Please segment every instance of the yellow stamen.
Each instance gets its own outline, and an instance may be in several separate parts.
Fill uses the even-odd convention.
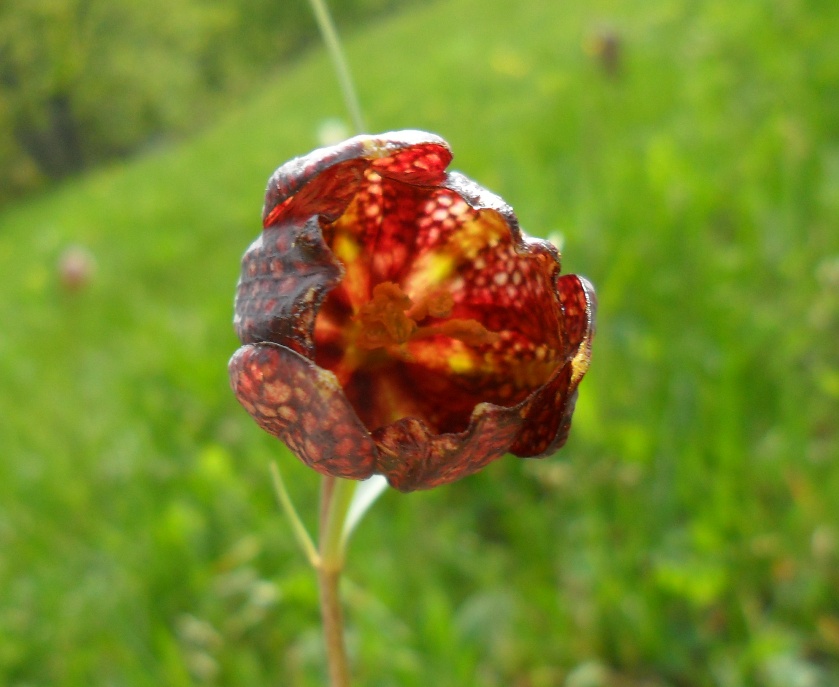
[[[408,354],[405,345],[408,341],[440,335],[461,341],[470,346],[490,344],[498,340],[498,334],[491,332],[476,320],[450,319],[439,323],[423,326],[417,324],[428,317],[443,318],[450,317],[454,304],[451,294],[443,291],[435,292],[416,303],[393,282],[382,282],[374,288],[371,300],[361,307],[355,318],[358,325],[354,343],[363,350],[386,348]],[[397,352],[397,357],[405,357]]]
[[[384,282],[376,286],[373,291],[373,298],[361,308],[356,317],[361,326],[356,342],[360,347],[368,350],[385,346],[394,343],[401,344],[407,342],[417,327],[416,322],[405,313],[414,302],[393,282]]]

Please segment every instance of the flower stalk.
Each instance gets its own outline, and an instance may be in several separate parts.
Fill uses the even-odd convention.
[[[357,485],[355,481],[327,476],[322,479],[318,566],[317,572],[324,637],[327,658],[330,687],[349,687],[350,680],[344,632],[343,615],[340,596],[340,579],[343,569],[345,548],[344,525]]]
[[[344,100],[349,112],[356,133],[362,133],[365,129],[364,120],[347,61],[343,50],[332,18],[325,0],[309,0],[318,25],[319,31],[323,39],[337,75]]]
[[[330,687],[350,687],[350,677],[344,637],[343,615],[340,598],[340,583],[341,569],[333,570],[320,566],[317,572],[320,598],[320,604]]]
[[[365,484],[367,491],[358,489],[359,482],[324,475],[321,483],[319,543],[314,544],[292,502],[276,464],[272,463],[271,470],[275,493],[279,504],[291,523],[294,535],[316,573],[318,585],[325,646],[330,687],[350,687],[350,675],[345,642],[343,615],[340,596],[340,580],[344,565],[346,545],[349,534],[364,512],[382,491],[379,484]]]

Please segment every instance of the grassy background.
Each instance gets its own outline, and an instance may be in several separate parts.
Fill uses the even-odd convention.
[[[828,687],[839,683],[839,56],[839,5],[825,1],[620,0],[583,3],[450,0],[387,19],[349,37],[347,47],[371,129],[427,128],[453,144],[455,166],[506,198],[530,233],[563,237],[566,270],[590,276],[600,295],[598,336],[567,448],[549,461],[501,460],[479,475],[433,492],[383,496],[353,541],[346,592],[356,684],[372,687],[438,685],[537,687]],[[240,255],[257,233],[264,181],[281,161],[317,146],[318,123],[344,113],[326,57],[316,53],[291,66],[189,143],[67,183],[0,214],[0,685],[74,685],[319,685],[324,683],[314,581],[273,501],[266,464],[278,458],[302,511],[314,515],[318,480],[240,410],[226,384],[226,360],[238,345],[229,320]],[[96,259],[95,278],[78,294],[61,288],[56,261],[69,245],[83,245]],[[597,53],[598,37],[618,36],[620,69],[611,74]]]

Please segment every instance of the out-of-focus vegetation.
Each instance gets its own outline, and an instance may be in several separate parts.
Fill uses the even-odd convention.
[[[428,493],[384,495],[352,541],[346,590],[355,683],[369,687],[831,687],[839,683],[839,377],[839,3],[796,0],[733,3],[728,0],[603,0],[584,3],[454,0],[416,8],[352,35],[347,47],[372,129],[420,127],[445,135],[455,149],[455,166],[512,202],[528,231],[564,236],[565,269],[590,276],[600,295],[599,331],[568,444],[558,456],[542,461],[501,460],[477,476]],[[257,234],[264,182],[277,164],[316,145],[319,126],[344,112],[328,61],[318,52],[265,81],[254,96],[231,99],[223,118],[189,143],[96,171],[0,213],[0,683],[11,686],[194,685],[315,687],[324,684],[315,584],[272,497],[267,463],[278,459],[302,511],[314,516],[318,480],[248,418],[227,389],[225,362],[238,345],[229,322],[240,254]]]
[[[306,0],[28,0],[0,3],[0,202],[65,176],[203,126],[233,100],[252,90],[272,68],[288,64],[315,36],[316,28]],[[342,26],[351,26],[380,13],[418,0],[335,0],[331,5]]]

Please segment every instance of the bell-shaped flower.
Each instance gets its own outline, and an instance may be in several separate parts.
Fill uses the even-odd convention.
[[[510,206],[462,174],[445,172],[452,156],[445,140],[421,131],[403,131],[374,136],[358,136],[333,147],[320,149],[282,165],[269,180],[263,212],[264,231],[244,255],[235,306],[235,328],[243,344],[229,362],[231,384],[239,401],[263,429],[283,440],[297,457],[323,474],[362,480],[378,472],[402,492],[433,487],[469,475],[508,452],[521,457],[546,456],[566,441],[579,383],[588,368],[595,306],[594,288],[577,275],[560,275],[559,253],[550,243],[524,235]]]

